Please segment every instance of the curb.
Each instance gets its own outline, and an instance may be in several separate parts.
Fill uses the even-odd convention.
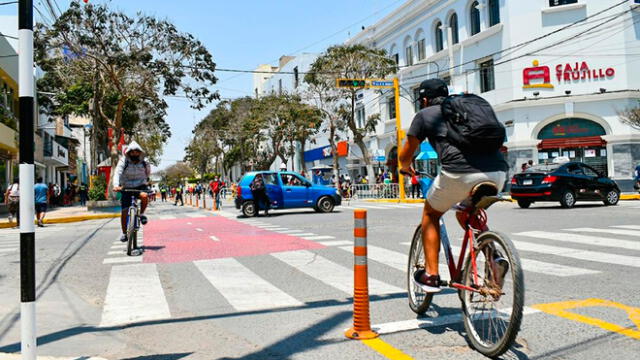
[[[40,356],[37,356],[37,360],[107,360],[107,359],[100,357],[81,356],[67,357]],[[0,353],[0,358],[3,360],[21,360],[22,358],[20,353]]]
[[[98,214],[75,216],[65,217],[45,219],[43,224],[69,223],[85,221],[92,220],[114,218],[120,217],[120,213],[108,213],[104,214]],[[15,227],[15,223],[0,223],[0,229],[11,228]]]

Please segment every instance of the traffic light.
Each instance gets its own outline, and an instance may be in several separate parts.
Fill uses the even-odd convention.
[[[366,81],[363,79],[337,79],[336,83],[336,87],[341,88],[364,88],[366,85]]]

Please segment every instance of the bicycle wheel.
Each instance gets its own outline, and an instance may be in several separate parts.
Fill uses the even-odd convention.
[[[521,324],[524,299],[524,276],[522,271],[518,254],[512,242],[504,235],[493,232],[486,232],[477,237],[477,249],[475,253],[475,260],[477,271],[477,284],[474,280],[471,257],[467,257],[462,280],[464,285],[477,288],[479,292],[463,290],[461,296],[463,311],[464,325],[471,345],[478,351],[488,357],[496,357],[507,351],[512,345],[515,340]]]
[[[411,310],[420,315],[425,314],[431,304],[434,294],[427,293],[415,284],[413,277],[414,272],[419,269],[424,269],[425,265],[425,260],[422,241],[422,230],[421,225],[419,225],[414,233],[410,249],[407,273],[407,284],[409,304]]]
[[[127,222],[127,255],[132,257],[132,253],[135,248],[135,243],[137,239],[137,233],[135,224],[136,212],[135,208],[131,207],[129,211]]]

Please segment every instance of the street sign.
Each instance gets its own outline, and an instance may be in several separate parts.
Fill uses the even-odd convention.
[[[384,162],[386,161],[386,157],[384,156],[377,156],[376,159],[376,161],[380,162]]]
[[[394,84],[393,80],[369,80],[370,82],[368,87],[371,88],[391,88],[395,85]]]
[[[366,85],[366,80],[364,79],[337,79],[336,82],[336,87],[339,88],[364,88]]]

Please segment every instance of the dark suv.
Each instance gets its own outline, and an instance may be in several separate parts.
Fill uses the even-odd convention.
[[[617,184],[609,178],[604,176],[584,163],[576,162],[570,162],[562,164],[540,165],[531,167],[524,172],[515,175],[511,181],[511,193],[512,199],[516,200],[521,208],[528,208],[532,203],[542,201],[559,201],[562,207],[567,208],[573,207],[577,201],[603,201],[605,205],[616,205],[620,197],[620,190]]]

